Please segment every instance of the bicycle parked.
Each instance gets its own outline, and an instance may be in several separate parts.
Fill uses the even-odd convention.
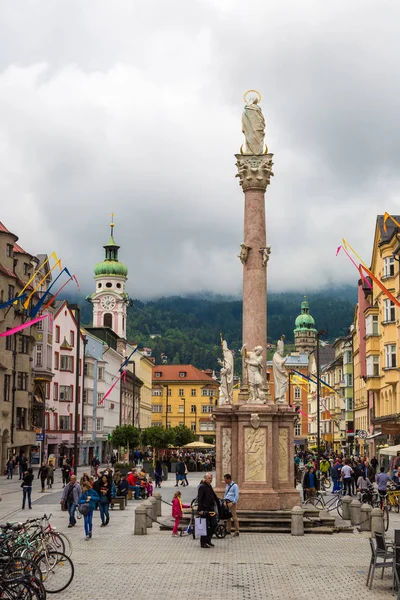
[[[342,519],[343,513],[342,506],[344,494],[344,489],[334,493],[328,500],[323,492],[317,491],[316,495],[309,498],[304,502],[304,505],[311,505],[320,510],[330,511],[337,510],[338,514]]]
[[[0,598],[15,600],[43,600],[46,596],[46,592],[55,593],[65,590],[73,580],[74,574],[74,566],[72,561],[65,551],[71,554],[72,548],[69,539],[63,534],[56,532],[50,524],[50,516],[45,515],[41,518],[30,519],[23,523],[8,523],[0,526]]]

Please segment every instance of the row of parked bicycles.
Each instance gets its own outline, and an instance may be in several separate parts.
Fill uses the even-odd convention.
[[[71,583],[74,577],[74,566],[71,559],[72,547],[70,540],[66,535],[55,530],[50,523],[51,515],[30,519],[22,523],[7,523],[0,526],[0,598],[10,600],[44,600],[48,594],[58,593],[66,589]]]
[[[372,486],[368,489],[357,492],[356,498],[363,504],[368,504],[373,508],[379,508],[383,510],[384,526],[386,532],[389,527],[389,513],[392,511],[400,512],[400,491],[394,487],[388,487],[386,494],[381,494]],[[336,510],[339,516],[343,518],[343,507],[344,489],[330,495],[326,495],[326,491],[319,492],[314,496],[307,499],[303,505],[311,505],[319,510],[332,511]]]

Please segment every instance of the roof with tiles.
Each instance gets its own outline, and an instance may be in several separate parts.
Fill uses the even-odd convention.
[[[195,381],[211,383],[218,385],[215,380],[203,371],[191,365],[158,365],[153,368],[153,382],[172,381],[178,382],[189,381]],[[186,373],[183,377],[181,373]]]
[[[30,254],[23,250],[22,248],[19,244],[15,243],[13,248],[14,252],[19,253],[26,254]]]
[[[10,233],[7,228],[6,228],[2,222],[0,222],[0,232],[9,233]]]

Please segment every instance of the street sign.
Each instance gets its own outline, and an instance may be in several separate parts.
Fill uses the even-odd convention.
[[[357,430],[356,435],[357,435],[359,439],[366,439],[368,436],[368,432],[365,430]]]
[[[44,440],[44,433],[37,433],[36,436],[36,442],[43,442]]]
[[[389,434],[396,435],[400,434],[400,423],[382,423],[382,425],[381,429],[383,434]]]

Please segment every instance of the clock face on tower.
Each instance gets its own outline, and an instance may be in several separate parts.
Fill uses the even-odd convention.
[[[105,295],[107,296],[103,296],[101,300],[101,307],[106,310],[112,310],[115,306],[116,302],[114,297],[109,295]]]

